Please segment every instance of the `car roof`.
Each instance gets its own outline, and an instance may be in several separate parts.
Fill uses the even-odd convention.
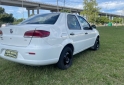
[[[78,15],[73,13],[59,12],[51,12],[53,13],[47,13],[37,14],[34,16],[38,15],[47,14],[67,14]],[[80,16],[79,14],[78,16]]]

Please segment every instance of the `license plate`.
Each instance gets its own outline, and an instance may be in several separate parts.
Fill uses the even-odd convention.
[[[13,50],[6,50],[4,56],[15,58],[17,58],[18,52]]]

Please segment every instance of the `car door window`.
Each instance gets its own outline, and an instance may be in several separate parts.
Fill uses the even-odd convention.
[[[79,24],[78,20],[75,15],[73,15],[69,14],[68,16],[67,14],[67,24],[69,29],[72,30],[81,30],[80,24]]]
[[[80,20],[81,26],[82,26],[84,30],[90,30],[90,25],[89,24],[83,17],[79,16],[78,15],[79,22]]]

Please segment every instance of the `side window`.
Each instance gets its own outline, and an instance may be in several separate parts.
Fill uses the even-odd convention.
[[[67,15],[67,24],[69,29],[72,30],[81,30],[80,24],[79,24],[78,20],[75,15],[69,15],[71,14]]]
[[[90,30],[90,26],[88,22],[82,17],[78,16],[80,22],[82,27],[83,27],[84,30]]]

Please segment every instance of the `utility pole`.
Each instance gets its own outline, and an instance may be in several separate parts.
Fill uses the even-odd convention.
[[[58,0],[57,1],[57,12],[59,12],[58,1]]]
[[[106,8],[107,10],[108,3],[106,1]],[[107,11],[106,13],[106,18],[107,16]]]
[[[22,12],[23,16],[23,21],[24,19],[24,9],[23,0],[22,1],[22,6],[23,14]]]
[[[64,1],[64,12],[65,10],[65,0]]]
[[[1,6],[1,0],[0,1],[0,8]]]
[[[108,2],[106,2],[106,8],[108,11]],[[108,16],[106,11],[106,16],[108,18],[109,18],[109,22],[110,22],[110,18],[108,17],[107,16]]]
[[[64,1],[64,8],[65,6],[65,0]]]
[[[106,4],[106,10],[108,7],[108,2],[104,3]],[[107,11],[106,13],[106,18],[107,16]]]

